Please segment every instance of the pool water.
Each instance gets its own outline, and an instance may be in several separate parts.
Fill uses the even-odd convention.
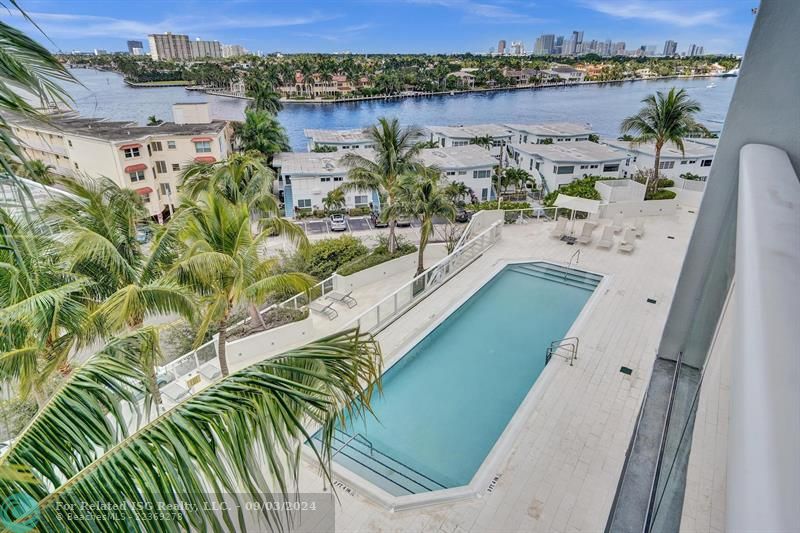
[[[600,280],[600,276],[543,263],[508,265],[400,359],[383,376],[383,396],[374,396],[372,406],[376,416],[352,421],[338,432],[334,444],[334,460],[393,495],[405,495],[469,484],[545,366],[545,353],[551,342],[565,336]]]

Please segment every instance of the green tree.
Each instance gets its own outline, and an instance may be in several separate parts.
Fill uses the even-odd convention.
[[[330,212],[342,210],[346,203],[345,192],[341,187],[337,187],[326,194],[322,201],[323,206],[325,210]]]
[[[269,79],[258,78],[256,79],[251,79],[248,85],[247,92],[252,99],[248,105],[248,109],[254,111],[262,111],[272,115],[277,115],[282,108],[280,94],[275,89],[275,80]]]
[[[137,396],[146,390],[147,377],[139,365],[141,351],[154,351],[155,343],[151,327],[123,337],[114,339],[90,357],[66,380],[32,422],[17,436],[0,459],[0,470],[22,474],[0,476],[0,499],[11,502],[11,495],[25,494],[36,513],[36,527],[43,531],[86,531],[85,521],[67,520],[63,508],[80,508],[86,501],[111,504],[92,509],[93,518],[108,531],[227,531],[247,529],[241,517],[234,512],[219,511],[223,494],[244,494],[247,498],[261,498],[264,494],[297,492],[301,448],[310,446],[320,465],[324,479],[330,482],[333,432],[345,415],[356,419],[369,413],[372,394],[381,374],[381,349],[372,337],[350,329],[258,363],[214,383],[155,418],[138,416],[141,408]],[[142,522],[141,513],[120,513],[118,508],[160,508],[165,504],[177,510],[168,520]],[[266,530],[283,530],[278,522],[285,514],[266,513]],[[321,442],[309,439],[308,426],[321,427]],[[32,519],[33,515],[15,516],[21,525]]]
[[[55,180],[54,179],[53,171],[56,168],[51,165],[47,164],[40,160],[25,160],[17,165],[17,174],[23,177],[44,185],[53,185]]]
[[[163,120],[158,119],[155,115],[151,115],[148,117],[147,124],[149,126],[157,126],[162,124]]]
[[[469,199],[472,195],[472,190],[462,182],[449,182],[444,188],[444,193],[453,204],[458,204],[463,203],[465,199]]]
[[[684,89],[671,88],[667,94],[659,91],[654,95],[649,95],[642,100],[645,105],[637,114],[624,119],[621,124],[621,134],[633,134],[633,143],[637,144],[653,142],[655,154],[654,162],[654,178],[651,184],[654,193],[658,182],[661,151],[664,146],[671,143],[684,153],[684,146],[683,138],[700,127],[693,117],[700,111],[700,104],[689,97]]]
[[[254,110],[245,110],[245,122],[236,125],[235,136],[242,150],[247,151],[256,151],[269,158],[282,151],[289,151],[289,140],[283,127],[275,117],[266,111]]]
[[[193,289],[204,301],[201,321],[197,329],[197,345],[201,344],[210,329],[218,334],[218,356],[223,377],[229,373],[226,355],[227,330],[232,313],[237,307],[248,306],[254,318],[260,317],[257,308],[273,293],[295,293],[307,290],[315,283],[311,276],[301,273],[277,273],[278,259],[261,257],[261,251],[267,238],[274,233],[269,228],[256,233],[252,231],[250,212],[246,203],[235,203],[212,190],[187,203],[184,207],[186,218],[174,222],[181,227],[178,233],[187,246],[187,251],[172,270],[181,283]]]
[[[374,191],[385,194],[387,201],[386,207],[390,208],[395,200],[395,185],[400,175],[420,170],[422,167],[418,160],[418,155],[421,149],[415,141],[420,132],[417,128],[401,128],[396,118],[390,119],[381,117],[377,124],[368,128],[368,136],[375,146],[375,154],[372,159],[354,152],[348,152],[342,159],[343,164],[349,168],[347,182],[341,187],[347,190]],[[389,224],[389,254],[394,253],[397,243],[395,234],[396,224],[396,216],[389,216],[387,220]]]

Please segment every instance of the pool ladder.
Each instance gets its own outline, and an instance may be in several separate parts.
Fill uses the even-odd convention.
[[[579,337],[567,337],[562,339],[551,342],[546,352],[545,363],[547,365],[554,355],[569,361],[570,366],[573,366],[573,362],[577,357],[579,345]]]

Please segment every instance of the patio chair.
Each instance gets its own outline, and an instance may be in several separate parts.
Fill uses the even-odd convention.
[[[332,291],[326,295],[326,298],[331,301],[345,304],[349,308],[354,308],[357,304],[356,299],[351,296],[352,290],[346,294],[341,293],[336,291]]]
[[[560,218],[556,221],[556,225],[551,232],[551,237],[559,239],[566,233],[566,227],[568,220],[565,218]]]
[[[338,313],[333,307],[333,302],[326,305],[322,302],[315,300],[308,304],[309,309],[317,313],[327,316],[331,321],[338,317]]]
[[[614,244],[614,234],[615,232],[613,226],[604,226],[603,232],[599,241],[597,245],[597,248],[611,249]]]
[[[635,242],[636,236],[634,230],[630,229],[626,229],[623,238],[619,246],[619,252],[630,253],[635,249]]]
[[[221,371],[217,362],[213,360],[203,364],[199,368],[199,372],[206,380],[213,381],[221,375]]]
[[[161,395],[175,403],[179,402],[190,394],[190,389],[184,385],[176,381],[174,381],[161,388]]]
[[[596,226],[594,222],[589,221],[585,221],[582,227],[581,234],[577,238],[577,242],[583,244],[589,244],[592,240],[592,234]]]
[[[644,219],[636,219],[635,225],[630,229],[633,229],[634,233],[637,238],[642,238],[644,234],[645,230],[645,226]]]
[[[623,229],[623,220],[624,218],[622,213],[616,213],[612,220],[611,226],[613,229],[614,233],[620,233]]]

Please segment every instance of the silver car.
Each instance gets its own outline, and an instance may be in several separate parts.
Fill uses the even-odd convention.
[[[329,218],[329,225],[331,231],[344,231],[348,230],[346,221],[344,215],[340,214],[332,214]]]

